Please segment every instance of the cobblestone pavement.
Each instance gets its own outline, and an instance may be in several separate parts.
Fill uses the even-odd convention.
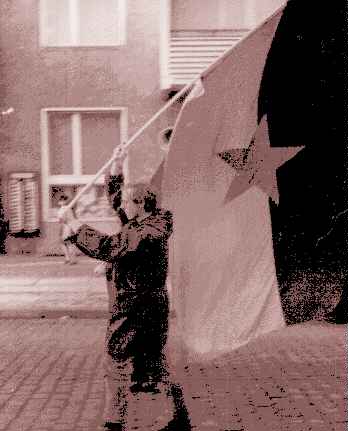
[[[347,429],[346,405],[347,401],[346,340],[346,326],[334,326],[322,323],[308,323],[291,327],[264,337],[227,355],[204,364],[190,364],[179,374],[190,412],[194,431],[343,431]],[[28,319],[0,320],[0,334],[2,345],[0,356],[0,431],[93,431],[101,418],[104,400],[103,386],[102,349],[105,326],[104,319]],[[146,399],[138,412],[132,411],[130,430],[156,430],[149,426],[145,428],[143,417],[146,406]]]

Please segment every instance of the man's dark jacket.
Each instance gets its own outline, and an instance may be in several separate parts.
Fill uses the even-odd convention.
[[[166,289],[166,281],[168,265],[168,239],[172,232],[172,214],[168,211],[157,209],[138,222],[135,218],[129,221],[124,213],[120,214],[123,225],[119,233],[110,236],[101,233],[87,225],[83,225],[72,239],[78,248],[88,256],[107,262],[107,268],[106,275],[110,300],[110,318],[107,339],[107,351],[117,361],[131,360],[145,369],[151,374],[151,369],[160,363],[160,358],[166,341],[168,325],[168,297]],[[111,178],[108,184],[108,190],[112,202],[116,202],[114,209],[118,210],[122,180],[122,176]],[[156,369],[153,373],[160,372]]]

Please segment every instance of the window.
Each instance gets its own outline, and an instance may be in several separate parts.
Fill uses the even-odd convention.
[[[43,218],[47,221],[54,221],[58,207],[58,202],[62,195],[72,198],[84,185],[88,183],[111,156],[114,149],[118,144],[127,140],[127,112],[125,108],[50,108],[42,110],[41,116],[42,120],[42,150]],[[77,204],[75,208],[77,217],[87,220],[100,220],[112,217],[112,211],[107,201],[104,189],[104,177],[102,176]]]
[[[125,7],[125,0],[40,0],[40,37],[41,45],[51,47],[80,46],[114,46],[124,44],[125,36],[125,22],[126,18]]]

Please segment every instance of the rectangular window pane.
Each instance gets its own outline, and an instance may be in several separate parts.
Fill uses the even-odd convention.
[[[40,0],[41,28],[41,43],[45,46],[111,46],[120,44],[120,31],[119,24],[121,11],[119,7],[119,0]]]
[[[245,0],[218,0],[214,1],[208,0],[176,0],[172,2],[172,24],[171,26],[173,30],[211,30],[234,29],[244,28],[245,8]]]
[[[117,0],[79,0],[80,25],[80,45],[90,46],[91,45],[114,45],[118,43],[118,19]]]
[[[71,32],[69,15],[70,17],[70,0],[41,0],[41,35],[43,46],[65,46],[71,44]]]
[[[81,116],[82,153],[82,174],[95,174],[100,168],[112,155],[113,150],[120,142],[120,118],[119,113],[82,113]]]
[[[71,115],[66,113],[59,113],[50,113],[48,125],[49,129],[49,139],[50,171],[50,175],[64,175],[73,174],[72,149]]]

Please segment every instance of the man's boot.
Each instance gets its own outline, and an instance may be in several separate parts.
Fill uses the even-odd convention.
[[[187,408],[184,401],[183,393],[182,389],[179,385],[175,384],[170,384],[169,394],[172,398],[174,403],[174,416],[172,420],[163,428],[159,431],[191,431],[192,429]]]

